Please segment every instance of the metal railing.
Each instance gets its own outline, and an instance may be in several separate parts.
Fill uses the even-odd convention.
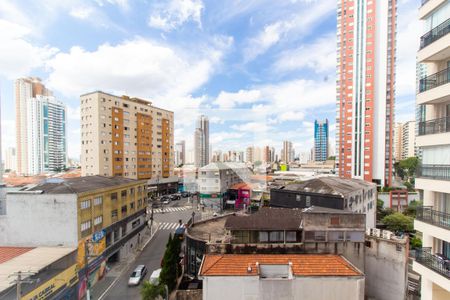
[[[421,93],[437,87],[445,84],[450,82],[450,68],[445,69],[421,79],[419,83],[419,93]]]
[[[420,177],[425,178],[429,178],[441,180],[450,180],[450,165],[425,164],[424,164],[417,166],[417,176]]]
[[[437,40],[444,36],[450,32],[450,18],[445,21],[432,29],[428,32],[423,35],[420,39],[420,49],[422,49]]]
[[[447,278],[450,278],[450,261],[440,256],[431,254],[431,248],[424,248],[420,249],[416,249],[416,256],[415,258],[417,262],[429,268]]]
[[[445,117],[441,118],[435,119],[419,122],[419,133],[418,131],[419,136],[433,134],[441,133],[450,132],[450,117]]]
[[[450,229],[450,214],[448,213],[443,212],[435,210],[434,211],[432,206],[418,206],[416,212],[416,219],[424,222],[449,229]]]

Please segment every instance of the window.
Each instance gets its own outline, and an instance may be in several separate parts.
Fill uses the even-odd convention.
[[[114,218],[118,216],[118,210],[116,209],[114,210],[112,210],[111,213],[111,217]]]
[[[296,242],[297,240],[297,236],[296,231],[287,231],[286,234],[286,242]]]
[[[103,197],[101,196],[94,198],[94,206],[102,205],[102,203]]]
[[[142,220],[138,219],[132,222],[132,228],[134,229],[136,227],[140,225],[140,221]]]
[[[121,210],[122,214],[123,215],[127,213],[127,205],[123,205],[125,206],[122,206]]]
[[[328,237],[329,235],[329,241],[344,241],[344,238],[345,236],[343,231],[332,231],[334,232],[329,232]]]
[[[89,199],[87,200],[81,201],[80,206],[81,209],[86,209],[90,208],[91,204],[91,200]]]
[[[340,223],[339,217],[330,217],[330,224],[333,225],[339,225]]]
[[[283,242],[283,232],[281,231],[271,231],[269,235],[270,242]]]
[[[133,202],[131,203],[130,204],[130,210],[133,210],[135,207],[135,203]]]
[[[102,224],[103,220],[103,219],[102,215],[98,216],[94,219],[94,226],[101,224]]]
[[[121,197],[123,198],[127,196],[127,190],[122,190],[121,193]]]
[[[118,199],[117,197],[117,193],[111,193],[111,200],[114,201]]]
[[[268,232],[262,231],[260,232],[259,233],[259,242],[268,242]]]
[[[81,226],[81,232],[82,236],[86,236],[86,235],[90,234],[91,230],[91,220],[89,220],[85,222],[82,222],[80,228]]]
[[[306,207],[310,207],[311,205],[311,197],[310,196],[306,196]]]

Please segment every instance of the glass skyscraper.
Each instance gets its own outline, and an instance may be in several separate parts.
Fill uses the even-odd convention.
[[[326,161],[328,157],[328,146],[329,128],[329,124],[327,119],[323,122],[321,122],[317,120],[315,120],[314,132],[314,157],[315,161]]]

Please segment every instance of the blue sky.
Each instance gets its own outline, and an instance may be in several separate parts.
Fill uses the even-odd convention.
[[[13,83],[15,78],[23,76],[39,76],[68,107],[68,145],[69,157],[78,157],[80,152],[79,109],[79,95],[96,90],[101,90],[119,95],[124,94],[149,99],[154,105],[175,111],[175,140],[185,139],[188,147],[192,144],[194,121],[198,114],[205,113],[211,118],[211,139],[214,149],[231,150],[242,150],[249,145],[271,145],[280,150],[283,139],[292,140],[297,152],[308,151],[312,145],[314,119],[329,118],[333,143],[335,123],[336,0],[286,0],[282,1],[248,0],[168,0],[164,1],[126,0],[59,0],[23,1],[1,0],[0,5],[0,81],[2,105],[2,126],[3,148],[15,145]],[[420,0],[399,0],[396,121],[406,121],[414,118],[415,78],[415,54],[418,44],[420,25],[416,18]]]

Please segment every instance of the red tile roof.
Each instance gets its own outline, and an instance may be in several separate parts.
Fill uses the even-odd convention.
[[[10,260],[27,252],[35,248],[33,247],[0,247],[0,264],[1,264]]]
[[[258,275],[258,269],[255,263],[264,264],[272,264],[272,265],[292,263],[292,271],[294,276],[362,276],[363,274],[342,257],[338,255],[316,254],[226,254],[222,255],[210,254],[206,254],[199,273],[200,276],[254,276]],[[248,272],[248,266],[251,266],[251,272]]]

